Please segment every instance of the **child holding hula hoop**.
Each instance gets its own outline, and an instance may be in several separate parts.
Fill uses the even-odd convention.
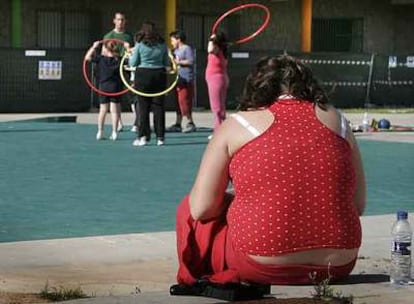
[[[167,82],[167,71],[170,67],[167,47],[162,37],[158,32],[154,23],[148,21],[143,23],[140,30],[136,35],[136,42],[129,59],[129,66],[136,68],[134,87],[137,91],[153,94],[165,90]],[[157,140],[157,145],[160,146],[164,145],[165,127],[165,110],[164,103],[165,99],[164,95],[150,96],[143,96],[142,94],[138,96],[139,119],[137,139],[133,141],[133,146],[143,146],[147,145],[151,138],[150,117],[150,112],[153,111],[153,122]]]
[[[85,55],[85,61],[90,61],[97,64],[99,89],[108,93],[115,93],[122,90],[123,86],[119,73],[119,66],[120,62],[118,50],[117,42],[113,41],[104,41],[102,44],[102,52],[98,54],[97,50],[101,42],[96,40]],[[112,122],[112,132],[110,138],[112,140],[117,140],[117,128],[119,123],[121,110],[120,105],[121,98],[118,96],[108,96],[100,95],[99,99],[100,103],[98,118],[98,131],[96,135],[96,139],[99,140],[105,139],[103,135],[106,114],[110,109]]]
[[[227,68],[228,61],[227,60],[227,38],[223,32],[219,32],[210,36],[207,51],[208,51],[207,64],[205,75],[208,91],[210,106],[214,119],[214,130],[216,130],[226,117],[226,100],[229,83],[229,78]]]

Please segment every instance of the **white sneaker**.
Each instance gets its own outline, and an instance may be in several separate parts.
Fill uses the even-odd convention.
[[[158,139],[157,142],[157,146],[161,146],[164,145],[164,141],[160,139]]]
[[[135,126],[131,126],[133,127],[129,130],[132,132],[137,132],[137,126],[133,125]]]
[[[98,131],[96,135],[96,140],[102,140],[103,138],[103,132],[102,131]]]
[[[113,141],[117,140],[117,133],[116,132],[112,132],[111,137],[110,135],[110,140],[114,140]]]
[[[132,144],[134,146],[142,146],[147,145],[147,141],[145,136],[142,137],[138,139],[135,139]]]
[[[184,129],[182,129],[182,133],[187,133],[194,132],[196,131],[196,127],[194,123],[190,122],[192,123],[188,123]]]

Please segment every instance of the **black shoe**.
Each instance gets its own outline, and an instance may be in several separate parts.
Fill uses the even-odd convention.
[[[237,284],[232,283],[226,284],[216,284],[205,281],[199,282],[192,285],[177,284],[170,287],[170,295],[185,296],[183,295],[194,296],[198,296],[215,298],[228,301],[241,301],[261,299],[270,294],[270,285],[242,284],[243,283]]]

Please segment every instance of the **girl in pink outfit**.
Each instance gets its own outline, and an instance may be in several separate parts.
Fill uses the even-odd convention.
[[[229,84],[229,78],[227,72],[227,40],[224,34],[220,32],[210,36],[208,44],[208,53],[207,66],[205,74],[208,90],[210,106],[214,116],[214,130],[216,130],[221,123],[226,119],[226,109],[225,105],[226,103],[227,91]]]

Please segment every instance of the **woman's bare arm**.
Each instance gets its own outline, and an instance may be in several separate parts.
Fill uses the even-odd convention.
[[[84,60],[87,61],[91,61],[93,55],[100,43],[100,41],[95,41],[91,47],[89,49],[85,55],[85,56]]]
[[[190,210],[192,217],[196,220],[204,220],[220,216],[228,208],[229,199],[226,195],[226,191],[229,181],[229,175],[228,168],[230,160],[227,139],[231,131],[225,121],[214,134],[213,138],[209,143],[203,156],[195,182],[190,193]]]

